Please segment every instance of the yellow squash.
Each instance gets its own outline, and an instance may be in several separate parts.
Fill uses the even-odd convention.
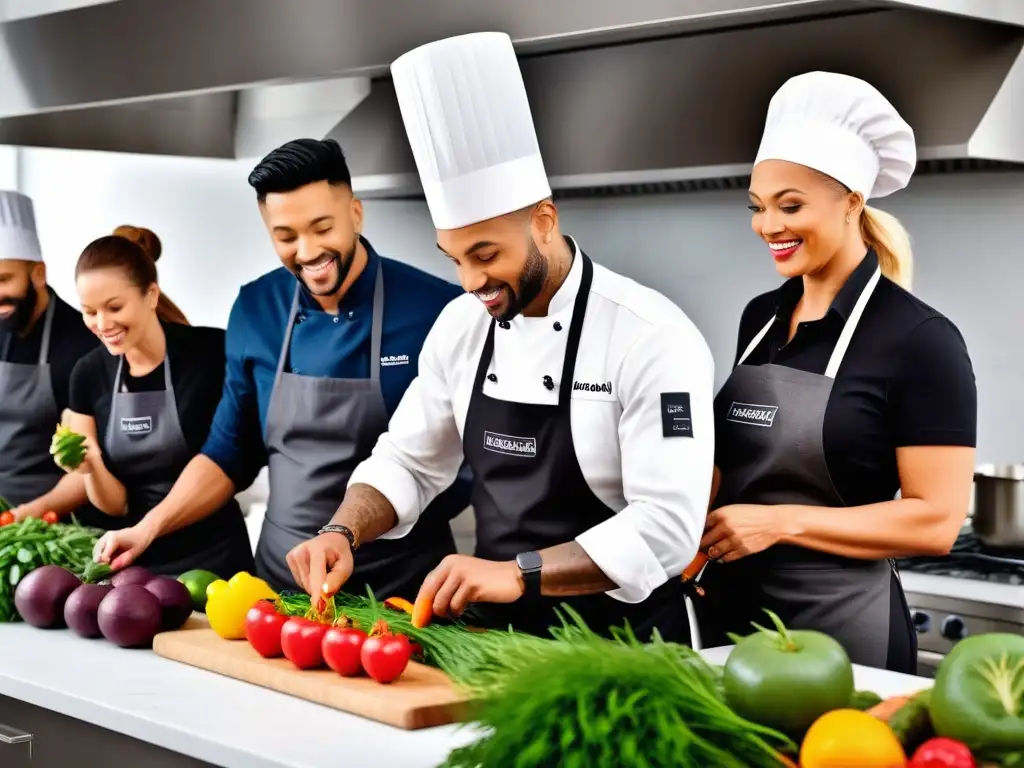
[[[246,615],[250,608],[262,599],[276,600],[278,596],[267,583],[245,572],[239,572],[228,581],[220,580],[212,582],[207,589],[206,614],[212,629],[221,637],[227,639],[243,639],[245,635],[245,623]]]

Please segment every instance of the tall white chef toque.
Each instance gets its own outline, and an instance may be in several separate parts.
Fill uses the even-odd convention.
[[[30,198],[18,192],[0,190],[0,260],[19,260],[33,262],[42,262],[43,258],[36,227],[33,202]]]
[[[917,161],[914,131],[886,98],[869,83],[850,76],[827,72],[810,72],[792,78],[782,85],[770,102],[764,131],[755,164],[768,159],[785,160],[815,169],[839,181],[851,190],[862,193],[866,199],[883,197],[903,189],[912,177]]]
[[[505,33],[489,32],[457,36],[427,44],[406,53],[392,63],[391,72],[402,117],[435,228],[445,230],[461,228],[530,206],[551,195],[523,79],[510,37]]]

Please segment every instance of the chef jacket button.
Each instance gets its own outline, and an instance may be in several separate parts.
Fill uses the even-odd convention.
[[[335,316],[333,319],[334,324],[339,322],[339,317]]]
[[[543,378],[543,383],[545,387],[549,390],[553,390],[554,386],[553,382],[552,377],[546,375]]]
[[[494,373],[490,373],[487,377],[488,380],[495,383],[497,382],[497,378],[495,374]]]
[[[562,330],[562,326],[560,322],[556,321],[555,323],[554,321],[553,327],[555,331],[560,331]]]
[[[509,329],[511,324],[507,321],[500,321],[499,323],[499,327],[503,329]]]
[[[347,315],[349,319],[352,319],[354,316],[354,311],[349,311]]]

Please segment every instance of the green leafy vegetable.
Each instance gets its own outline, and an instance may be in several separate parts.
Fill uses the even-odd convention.
[[[33,570],[44,565],[55,565],[67,568],[81,578],[86,575],[97,580],[105,577],[98,565],[94,563],[92,553],[101,531],[83,526],[77,522],[48,524],[38,518],[28,517],[21,521],[0,528],[0,622],[12,622],[20,620],[14,605],[14,590],[23,577]]]
[[[552,633],[556,642],[506,641],[499,657],[474,673],[471,687],[476,691],[475,720],[490,731],[479,741],[451,752],[445,768],[475,768],[480,765],[514,768],[542,765],[633,768],[659,768],[671,766],[714,766],[718,768],[757,768],[792,764],[782,753],[796,753],[796,745],[782,733],[749,721],[734,713],[720,698],[717,671],[690,648],[656,639],[647,644],[640,643],[626,628],[610,640],[596,635],[575,616]]]

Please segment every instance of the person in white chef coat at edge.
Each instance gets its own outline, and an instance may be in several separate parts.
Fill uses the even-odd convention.
[[[770,245],[777,271],[788,279],[781,287],[749,302],[740,324],[736,366],[716,398],[716,493],[701,548],[711,560],[700,579],[706,596],[694,602],[704,645],[728,643],[728,633],[750,633],[750,621],[766,621],[764,609],[774,610],[791,628],[819,630],[841,641],[853,663],[907,673],[916,671],[916,637],[903,591],[890,558],[945,554],[952,546],[966,517],[973,475],[978,393],[965,342],[954,324],[908,291],[911,271],[910,241],[896,218],[865,205],[865,199],[885,196],[906,187],[917,165],[914,132],[885,97],[864,80],[827,72],[810,72],[788,80],[772,98],[749,189],[753,231]]]
[[[559,623],[554,609],[565,601],[598,633],[628,623],[639,637],[649,638],[655,626],[666,640],[690,641],[681,571],[695,554],[707,512],[713,467],[713,359],[702,335],[682,311],[663,296],[592,262],[573,239],[561,234],[512,41],[503,33],[477,33],[433,42],[405,54],[392,64],[393,81],[441,249],[454,263],[466,293],[445,307],[422,349],[419,372],[370,457],[355,470],[331,529],[294,550],[288,559],[296,580],[312,594],[340,590],[352,569],[352,544],[404,535],[430,500],[453,480],[465,455],[476,479],[472,499],[477,525],[476,556],[448,555],[426,579],[418,596],[432,600],[435,615],[462,615],[472,603],[474,621],[542,635]]]

